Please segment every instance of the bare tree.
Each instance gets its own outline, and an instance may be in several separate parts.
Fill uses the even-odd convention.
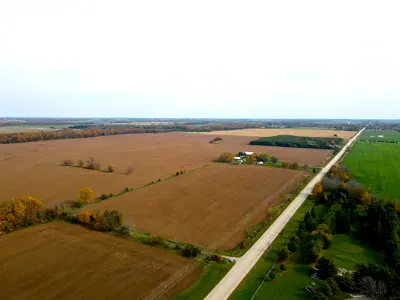
[[[387,292],[386,284],[382,281],[377,281],[372,278],[373,277],[366,276],[368,277],[363,277],[360,281],[361,291],[364,295],[369,297],[374,300],[380,299],[380,297],[384,296]]]

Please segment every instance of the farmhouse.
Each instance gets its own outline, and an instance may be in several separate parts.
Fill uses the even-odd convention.
[[[378,138],[384,138],[384,135],[378,135]]]
[[[243,152],[247,155],[249,155],[249,156],[254,154],[254,152]]]

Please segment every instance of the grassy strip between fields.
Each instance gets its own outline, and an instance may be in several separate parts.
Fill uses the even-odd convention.
[[[309,197],[297,211],[295,214],[285,227],[274,241],[268,250],[257,263],[230,297],[230,299],[251,299],[251,298],[262,282],[267,272],[273,267],[276,262],[277,252],[285,246],[286,246],[290,239],[297,230],[300,223],[304,218],[305,214],[310,210],[313,205],[313,197]],[[269,299],[284,299],[282,298],[276,298],[272,297]]]

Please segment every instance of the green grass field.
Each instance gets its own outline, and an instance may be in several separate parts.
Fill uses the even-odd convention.
[[[331,248],[323,251],[322,255],[327,258],[332,259],[337,267],[342,268],[349,270],[353,270],[355,265],[358,263],[366,263],[370,262],[383,263],[384,261],[377,251],[370,248],[366,245],[357,240],[355,237],[350,234],[335,234],[332,243]]]
[[[54,131],[64,129],[69,127],[73,125],[43,125],[37,124],[39,125],[20,125],[4,126],[0,126],[0,133],[20,133],[39,132]]]
[[[381,130],[365,130],[359,139],[364,141],[371,140],[375,140],[393,142],[400,142],[400,132],[395,131]],[[384,137],[378,138],[379,134],[380,135]]]
[[[398,184],[400,180],[400,166],[399,162],[400,158],[400,144],[367,142],[365,141],[358,141],[351,151],[346,157],[343,162],[343,166],[348,169],[352,177],[367,188],[382,198],[396,200],[400,200],[400,191],[398,188]]]

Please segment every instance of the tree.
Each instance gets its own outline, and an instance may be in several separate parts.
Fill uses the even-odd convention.
[[[292,238],[289,243],[288,246],[288,250],[292,253],[293,253],[297,252],[297,248],[296,241],[295,242],[294,238]]]
[[[363,277],[360,281],[360,291],[365,295],[371,298],[372,299],[379,299],[384,296],[387,292],[387,288],[385,283],[382,281],[377,281],[372,278],[372,277],[366,276],[368,277]]]
[[[183,250],[183,252],[182,252],[185,257],[195,257],[202,251],[196,247],[190,244],[188,244]]]
[[[286,162],[282,162],[282,168],[288,168],[289,164]]]
[[[318,270],[318,277],[324,280],[331,277],[335,276],[337,273],[337,269],[332,260],[326,259],[325,257],[321,257],[318,261],[316,267]]]
[[[103,214],[104,216],[105,222],[108,230],[113,230],[119,228],[122,224],[122,218],[121,214],[117,211],[115,210],[111,211],[105,210]]]
[[[296,170],[300,168],[300,164],[296,162],[294,162],[291,166],[292,169],[296,169]]]
[[[276,276],[274,272],[272,271],[270,272],[268,277],[269,277],[271,281],[275,279]]]
[[[333,295],[333,293],[330,286],[329,285],[326,281],[322,281],[319,288],[319,291],[323,294],[329,298],[331,298]]]
[[[228,152],[224,152],[226,153],[222,153],[217,159],[217,162],[228,163],[232,162],[234,161],[234,157],[232,153]]]
[[[93,198],[94,192],[89,188],[81,188],[79,191],[80,196],[80,200],[85,204],[89,203],[89,201]]]
[[[271,156],[270,159],[271,162],[275,164],[279,162],[279,159],[277,157],[273,156]]]
[[[310,212],[312,218],[316,218],[315,208],[316,207],[312,206],[311,210],[311,214]]]
[[[95,222],[94,220],[93,229],[94,229],[98,231],[107,231],[107,225],[103,214],[98,214],[94,216]]]
[[[351,274],[347,273],[346,273],[341,276],[335,276],[334,278],[338,285],[341,291],[345,292],[346,293],[351,293],[356,292],[356,285]]]
[[[340,290],[340,289],[336,281],[332,278],[328,278],[326,281],[327,283],[330,287],[333,295],[335,296],[339,295],[341,291]]]
[[[277,254],[278,258],[280,261],[284,261],[289,257],[290,253],[287,247],[285,247],[280,250],[279,250]]]
[[[317,183],[316,185],[315,183],[314,189],[313,187],[312,193],[314,196],[318,196],[322,193],[323,189],[323,187],[321,183]]]
[[[367,205],[371,204],[372,196],[372,194],[366,191],[362,191],[364,192],[361,192],[359,196],[359,201],[360,199],[361,204],[366,205]]]
[[[246,155],[246,159],[247,163],[252,164],[256,162],[258,157],[257,154],[254,153],[250,155]]]
[[[318,247],[314,246],[310,248],[308,254],[308,258],[310,262],[314,262],[317,261],[317,260],[319,256],[319,251]]]
[[[86,211],[81,211],[83,212],[79,212],[77,218],[78,218],[78,222],[83,225],[88,225],[90,222],[90,216],[88,212]]]
[[[258,155],[258,160],[264,162],[268,162],[270,159],[270,157],[268,153],[263,153]]]
[[[114,169],[112,165],[108,165],[108,172],[112,173],[113,171],[114,173]]]
[[[284,271],[285,269],[286,271],[286,268],[284,264],[280,264],[280,270]]]

